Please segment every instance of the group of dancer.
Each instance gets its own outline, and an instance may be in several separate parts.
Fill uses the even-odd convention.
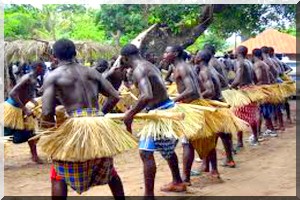
[[[34,99],[37,77],[43,73],[43,66],[38,62],[32,65],[32,71],[22,77],[18,84],[9,92],[9,97],[4,104],[4,123],[6,136],[12,135],[14,143],[29,142],[33,161],[41,163],[36,151],[36,144],[40,145],[43,151],[52,159],[51,172],[52,196],[67,197],[67,184],[80,194],[97,185],[108,184],[114,196],[120,198],[125,197],[122,182],[113,164],[113,156],[138,146],[140,157],[143,163],[144,181],[145,187],[144,196],[154,197],[154,186],[156,170],[157,170],[153,152],[159,151],[168,164],[172,175],[172,181],[160,189],[166,192],[184,192],[192,183],[190,178],[196,150],[202,160],[201,171],[210,173],[213,178],[219,178],[216,147],[219,136],[226,152],[224,166],[235,167],[233,140],[237,137],[237,147],[242,149],[245,126],[251,130],[250,144],[255,147],[263,139],[261,133],[261,123],[264,119],[267,130],[264,135],[277,136],[277,128],[274,124],[274,117],[279,121],[279,130],[284,132],[283,105],[294,91],[294,83],[285,75],[286,71],[280,61],[275,58],[273,48],[266,47],[252,50],[253,62],[247,59],[248,49],[244,46],[239,46],[236,50],[236,57],[231,68],[214,57],[215,51],[213,45],[205,45],[190,61],[186,60],[184,49],[180,46],[169,46],[165,50],[161,64],[171,68],[168,80],[174,84],[166,85],[161,69],[141,56],[138,48],[131,43],[122,48],[119,57],[110,68],[108,63],[103,61],[94,68],[82,66],[75,61],[76,51],[74,43],[67,39],[59,39],[53,46],[53,54],[58,63],[54,70],[47,75],[42,86],[42,98]],[[143,133],[139,134],[139,142],[136,141],[137,136],[132,129],[133,119],[143,112],[160,114],[165,112],[174,114],[181,112],[185,116],[181,123],[171,117],[146,119]],[[127,107],[122,116],[126,129],[119,123],[112,113],[123,98],[122,91],[126,87],[127,94],[136,96],[131,106]],[[175,151],[178,141],[181,141],[183,149],[182,174],[180,172],[178,158]],[[248,101],[238,104],[229,98],[236,94]],[[230,81],[228,74],[232,70],[236,76]],[[105,97],[99,105],[99,94]],[[176,86],[175,92],[169,89]]]

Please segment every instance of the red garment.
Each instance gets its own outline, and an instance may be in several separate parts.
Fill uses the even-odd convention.
[[[252,103],[238,108],[236,108],[234,112],[236,116],[243,120],[247,122],[252,126],[257,126],[259,119],[259,108],[257,104],[256,103]]]

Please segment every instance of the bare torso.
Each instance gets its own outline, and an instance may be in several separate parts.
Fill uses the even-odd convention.
[[[216,95],[216,94],[212,78],[212,74],[208,68],[209,67],[205,66],[201,68],[200,67],[199,78],[200,76],[200,81],[205,89],[202,93],[203,98],[213,99]]]
[[[133,82],[140,91],[142,86],[143,87],[148,87],[148,84],[150,84],[149,86],[152,91],[153,97],[150,101],[149,101],[147,106],[151,107],[156,105],[168,99],[169,97],[167,93],[167,91],[160,73],[159,69],[156,67],[151,63],[145,60],[141,60],[143,61],[139,61],[139,62],[133,71],[132,78],[133,78]],[[146,83],[144,82],[146,79]]]
[[[237,69],[236,76],[232,84],[233,87],[241,87],[251,85],[253,84],[253,72],[251,64],[248,60],[240,58],[237,61]]]
[[[23,76],[22,77],[18,84],[19,84],[10,91],[9,96],[15,100],[12,94],[15,93],[17,94],[19,98],[23,105],[24,105],[28,102],[34,98],[37,81],[36,78],[35,79],[31,73]]]
[[[195,71],[190,64],[189,64],[185,62],[181,62],[177,64],[176,65],[174,69],[174,77],[177,87],[178,93],[181,94],[186,91],[187,87],[191,87],[192,88],[192,92],[187,96],[183,99],[181,101],[185,103],[188,103],[192,101],[201,97],[201,93],[199,84],[200,84],[198,77]],[[187,81],[184,80],[187,79]]]
[[[254,65],[254,69],[257,79],[257,83],[256,83],[257,85],[268,84],[270,83],[269,68],[266,63],[260,60],[259,60],[257,61],[256,61]]]
[[[76,63],[72,63],[70,64],[66,64],[59,67],[50,74],[47,78],[52,82],[55,93],[62,104],[65,108],[67,112],[69,112],[81,108],[98,108],[98,82],[90,75],[97,72],[100,76],[100,73],[93,69],[88,68]]]

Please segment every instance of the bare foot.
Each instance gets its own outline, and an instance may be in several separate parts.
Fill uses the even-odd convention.
[[[282,126],[278,129],[281,131],[285,131],[285,127],[283,126]]]
[[[183,181],[183,185],[184,184],[187,186],[191,186],[192,185],[190,181]]]
[[[226,161],[221,165],[224,167],[235,168],[235,162],[233,161]]]
[[[38,164],[44,164],[44,162],[38,157],[32,157],[32,161]]]
[[[162,188],[161,186],[161,191],[166,192],[185,192],[186,190],[186,185],[183,183],[170,183],[166,185],[165,184]]]

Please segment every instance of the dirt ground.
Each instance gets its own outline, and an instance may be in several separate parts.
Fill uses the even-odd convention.
[[[268,138],[256,147],[250,147],[246,141],[245,146],[235,157],[237,168],[225,168],[219,165],[219,169],[223,183],[211,183],[207,182],[206,175],[198,176],[192,178],[192,184],[186,193],[168,193],[160,192],[160,187],[165,184],[171,182],[171,175],[166,162],[162,158],[158,153],[155,154],[157,167],[155,190],[156,195],[163,196],[177,195],[182,196],[186,195],[191,196],[296,196],[296,122],[294,121],[292,125],[288,125],[285,131],[279,134],[279,138]],[[4,177],[5,185],[5,196],[49,196],[51,193],[51,188],[49,174],[50,164],[37,165],[31,162],[29,150],[27,144],[15,145],[9,142],[5,148],[5,173]],[[138,150],[133,150],[115,157],[115,166],[123,182],[125,194],[129,196],[139,196],[143,195],[144,182],[143,180],[142,163],[139,157]],[[93,188],[81,195],[88,196],[112,196],[108,185]],[[182,168],[182,149],[180,143],[176,149],[180,164],[180,168]],[[291,102],[292,117],[295,121],[296,107],[295,102]],[[218,157],[220,165],[223,158],[221,145],[219,145]],[[69,189],[69,196],[78,196],[73,190]],[[39,151],[42,159],[47,159],[43,153]],[[199,163],[195,162],[193,168],[199,167]]]

